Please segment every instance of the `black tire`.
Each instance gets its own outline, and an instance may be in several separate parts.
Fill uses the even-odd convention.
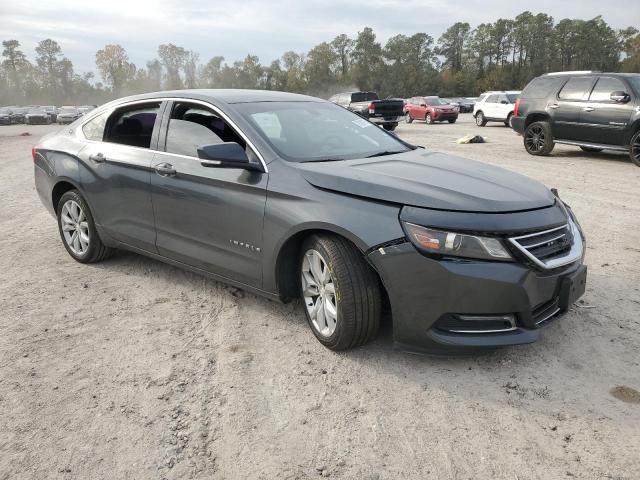
[[[394,131],[397,126],[396,124],[383,124],[383,128],[388,131]]]
[[[409,112],[408,111],[405,115],[405,123],[409,124],[413,122],[413,118],[411,116]]]
[[[511,113],[510,112],[507,118],[504,123],[506,127],[511,127],[511,122],[513,114]]]
[[[640,167],[640,130],[633,135],[630,144],[630,159],[636,166]]]
[[[486,126],[487,122],[487,120],[482,111],[478,111],[475,116],[476,124],[478,126],[482,127]]]
[[[456,122],[456,119],[450,119],[449,118],[448,123],[453,124]]]
[[[364,259],[362,253],[350,242],[340,236],[320,234],[311,236],[305,240],[302,247],[298,269],[301,296],[305,314],[310,327],[317,339],[327,348],[337,351],[354,348],[370,341],[377,335],[381,313],[381,296],[380,285],[376,274]],[[319,253],[326,262],[335,290],[334,300],[337,306],[337,318],[334,331],[329,335],[324,335],[316,329],[308,309],[313,307],[313,299],[308,307],[304,296],[302,276],[306,254],[314,251]]]
[[[581,146],[580,148],[585,152],[590,153],[597,153],[602,151],[604,149],[600,148],[592,147]]]
[[[80,193],[76,190],[70,190],[63,194],[58,203],[56,210],[60,237],[66,250],[73,259],[81,263],[94,263],[99,262],[107,258],[113,253],[113,249],[105,246],[100,238],[96,229],[92,214],[86,202]],[[63,230],[63,222],[62,215],[64,205],[71,200],[78,204],[85,216],[89,234],[89,244],[87,249],[81,254],[74,252],[65,238]]]
[[[425,120],[426,124],[433,124],[434,122],[432,115],[429,113],[428,112],[425,116]]]
[[[550,154],[555,145],[553,138],[550,124],[546,121],[540,121],[532,123],[526,127],[523,136],[524,147],[529,154],[539,156],[544,156]]]

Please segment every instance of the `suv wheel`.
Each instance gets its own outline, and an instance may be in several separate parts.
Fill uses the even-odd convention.
[[[373,339],[378,330],[381,312],[381,292],[376,274],[365,261],[360,251],[348,241],[340,237],[332,235],[312,235],[304,242],[299,267],[301,296],[305,307],[305,313],[309,324],[316,338],[325,346],[333,350],[346,350],[363,344]]]
[[[640,167],[640,130],[633,135],[630,145],[630,159],[636,166]]]
[[[411,116],[409,112],[407,112],[405,116],[405,123],[409,124],[413,122],[413,118]]]
[[[431,113],[427,113],[425,117],[425,122],[428,124],[433,124],[434,122],[433,118],[432,117]]]
[[[394,131],[397,125],[398,124],[383,124],[383,128],[388,131]]]
[[[478,126],[483,127],[487,124],[487,120],[484,115],[482,111],[478,111],[475,117],[477,127]]]
[[[513,114],[511,113],[509,113],[507,118],[504,123],[506,127],[511,127],[511,123]]]
[[[531,124],[525,129],[524,136],[524,146],[527,152],[532,155],[548,155],[553,149],[555,145],[552,135],[550,124],[545,121],[539,121]]]
[[[62,195],[57,207],[57,216],[60,236],[67,251],[75,260],[81,263],[95,263],[103,260],[111,254],[112,250],[104,245],[98,235],[92,215],[86,202],[77,190],[71,190]]]

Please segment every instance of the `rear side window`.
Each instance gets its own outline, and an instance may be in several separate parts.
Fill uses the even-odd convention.
[[[600,77],[597,82],[589,98],[592,101],[611,101],[610,97],[612,92],[619,91],[623,91],[627,93],[628,88],[626,86],[621,80],[611,77]]]
[[[106,142],[115,143],[143,148],[150,148],[151,144],[151,139],[160,104],[158,103],[138,105],[130,107],[125,107],[117,110],[108,118],[104,140]]]
[[[82,130],[84,135],[86,139],[94,141],[102,141],[103,139],[106,122],[108,117],[107,112],[105,112],[95,117],[87,123],[83,125]]]
[[[226,142],[235,142],[246,148],[245,142],[228,126],[226,122],[212,111],[198,104],[182,103],[176,103],[173,108],[167,131],[165,152],[198,158],[198,147]]]
[[[548,76],[546,77],[539,77],[532,80],[525,88],[521,94],[521,98],[544,98],[556,92],[563,80],[562,77],[554,76]]]
[[[587,91],[590,87],[592,83],[593,77],[572,77],[563,87],[559,93],[559,98],[565,100],[581,100],[584,98]]]

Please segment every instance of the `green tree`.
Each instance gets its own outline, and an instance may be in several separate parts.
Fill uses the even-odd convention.
[[[163,44],[158,47],[158,55],[161,63],[165,70],[165,77],[166,83],[165,88],[170,89],[181,89],[183,86],[183,81],[180,73],[183,69],[187,58],[187,51],[182,47],[170,43],[168,44]]]
[[[438,45],[436,49],[436,53],[444,57],[443,66],[455,72],[462,70],[464,53],[470,34],[471,29],[469,23],[463,22],[457,22],[446,30],[441,36],[438,41]]]
[[[134,78],[136,71],[135,65],[129,61],[128,55],[122,46],[115,44],[111,44],[96,52],[95,59],[96,65],[102,77],[110,87],[114,95],[120,95],[125,85]]]

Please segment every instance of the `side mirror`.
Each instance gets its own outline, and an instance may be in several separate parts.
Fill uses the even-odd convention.
[[[630,95],[623,91],[615,91],[611,93],[610,98],[613,101],[620,103],[625,103],[629,101],[630,99]]]
[[[419,106],[422,107],[426,107],[426,103],[420,103]]]
[[[509,103],[508,101],[504,100],[503,100],[499,103],[506,105],[510,104]]]
[[[236,168],[251,170],[259,170],[258,166],[250,162],[244,148],[236,142],[225,142],[223,143],[206,145],[198,147],[197,151],[203,167]]]

